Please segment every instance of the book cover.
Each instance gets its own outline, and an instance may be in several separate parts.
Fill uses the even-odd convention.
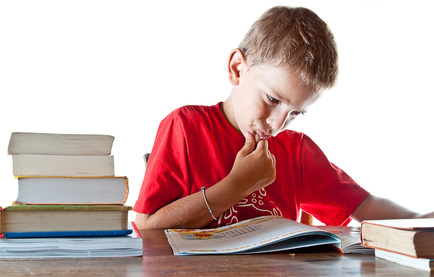
[[[314,246],[329,245],[335,247],[345,254],[346,249],[342,247],[342,242],[337,235],[332,232],[326,231],[316,227],[302,224],[282,217],[274,216],[266,216],[247,220],[234,224],[217,228],[207,229],[166,229],[165,233],[175,255],[216,254],[249,254],[278,251],[310,247]]]
[[[22,204],[112,204],[125,204],[129,193],[128,178],[124,176],[122,177],[58,177],[54,176],[44,177],[40,176],[38,177],[18,177],[18,194],[15,203]]]
[[[98,231],[73,231],[51,232],[25,232],[5,233],[0,235],[0,238],[48,238],[69,237],[96,237],[119,236],[124,236],[132,233],[132,230],[113,230],[111,231],[102,230]]]
[[[364,224],[365,225],[372,225],[381,226],[387,228],[399,229],[406,230],[423,230],[434,231],[434,218],[419,218],[417,219],[398,219],[376,220],[366,220],[362,222],[362,228]]]

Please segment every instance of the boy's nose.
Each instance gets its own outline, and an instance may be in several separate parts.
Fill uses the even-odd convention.
[[[287,127],[291,121],[290,116],[290,111],[286,111],[288,112],[281,112],[275,113],[269,118],[269,122],[268,123],[273,129],[274,130],[281,130]]]

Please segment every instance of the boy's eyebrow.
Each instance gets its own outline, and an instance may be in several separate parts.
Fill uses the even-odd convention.
[[[291,99],[286,99],[283,97],[282,96],[279,92],[273,89],[271,89],[271,92],[275,95],[277,99],[283,102],[288,105],[291,105],[292,102]]]
[[[290,99],[289,101],[281,96],[276,90],[272,89],[270,89],[271,93],[273,93],[276,97],[279,100],[285,102],[285,104],[286,104],[290,105],[291,103]],[[303,113],[307,113],[308,110],[304,109],[301,109],[295,108],[296,111]]]
[[[277,99],[286,103],[286,104],[290,104],[292,102],[287,100],[279,94],[279,92],[275,91],[277,90],[271,89],[270,90],[272,93],[273,94],[275,95]]]

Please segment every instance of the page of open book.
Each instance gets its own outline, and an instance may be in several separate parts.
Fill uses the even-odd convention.
[[[286,249],[292,249],[311,246],[315,245],[330,244],[340,247],[340,241],[337,236],[332,233],[324,231],[313,226],[304,225],[288,219],[280,217],[260,217],[231,225],[212,229],[172,229],[166,230],[166,234],[175,254],[202,254],[231,253],[251,251],[253,252],[276,251]],[[276,242],[280,242],[285,241],[285,245],[277,246]],[[274,244],[262,250],[264,246]],[[294,240],[288,238],[299,238]]]

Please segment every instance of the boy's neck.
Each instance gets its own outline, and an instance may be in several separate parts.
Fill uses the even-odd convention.
[[[231,127],[239,133],[240,133],[238,129],[234,126],[229,118],[233,118],[233,113],[231,107],[232,103],[231,101],[231,97],[228,97],[219,107],[219,108],[222,114],[225,119],[230,125]]]

